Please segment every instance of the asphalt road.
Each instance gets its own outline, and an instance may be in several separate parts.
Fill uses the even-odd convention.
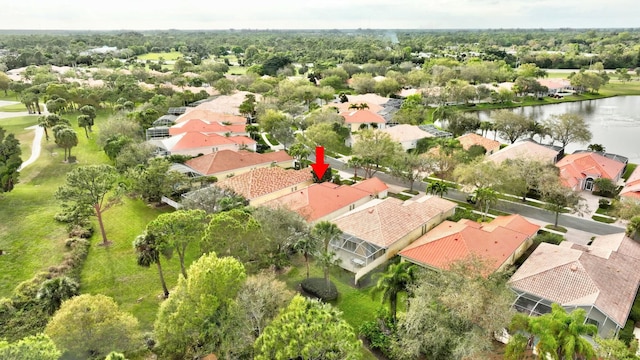
[[[559,214],[558,225],[598,235],[604,235],[623,232],[625,228],[609,224],[598,222],[590,219],[568,214]],[[519,203],[499,200],[494,209],[510,213],[516,213],[526,217],[542,221],[553,224],[555,220],[555,214],[547,210]],[[388,184],[409,188],[409,184],[387,174],[379,172],[373,175]],[[327,156],[325,161],[331,165],[332,169],[340,170],[353,173],[353,169],[346,166],[343,162]],[[467,194],[454,189],[449,189],[449,192],[443,197],[458,201],[466,201]],[[425,190],[427,183],[421,182],[414,182],[414,189]],[[315,161],[313,154],[309,159]]]

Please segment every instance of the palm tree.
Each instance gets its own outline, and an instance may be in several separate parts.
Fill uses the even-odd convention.
[[[448,193],[448,188],[447,184],[442,181],[434,181],[427,184],[426,191],[428,194],[437,195],[442,198],[444,195]]]
[[[482,222],[486,219],[490,206],[496,203],[498,199],[498,193],[494,190],[490,188],[486,187],[483,187],[475,189],[474,193],[476,200],[477,205],[479,206],[483,213],[482,218]]]
[[[407,291],[408,287],[415,281],[416,277],[417,269],[416,265],[406,262],[399,263],[390,265],[384,273],[379,277],[375,287],[372,292],[373,295],[380,293],[382,294],[382,302],[389,301],[391,317],[394,323],[396,322],[397,302],[398,294],[403,291]]]
[[[310,270],[309,257],[317,251],[319,247],[320,242],[318,237],[308,234],[305,236],[300,236],[294,244],[292,248],[304,256],[306,267],[306,274],[307,280],[310,276]]]
[[[48,142],[49,138],[48,129],[53,127],[54,126],[58,123],[60,119],[58,115],[52,114],[48,114],[50,115],[43,115],[38,117],[38,124],[39,126],[44,128],[45,137]]]
[[[322,221],[315,224],[310,235],[316,237],[318,242],[322,244],[322,248],[316,255],[317,260],[323,268],[325,282],[327,287],[330,287],[329,272],[331,266],[339,264],[340,260],[337,256],[335,252],[330,250],[330,246],[331,241],[340,238],[343,234],[336,224],[326,221]]]
[[[493,123],[492,123],[488,121],[482,121],[480,122],[480,126],[479,128],[481,131],[482,136],[486,136],[487,132],[493,130]]]
[[[49,314],[53,314],[58,310],[62,303],[64,301],[79,294],[79,283],[68,277],[64,276],[62,277],[57,277],[43,282],[37,293],[36,298],[44,302],[44,305]]]
[[[67,161],[71,156],[71,148],[78,145],[78,141],[77,132],[69,127],[65,126],[54,132],[55,136],[55,140],[56,144],[63,148],[65,151],[65,155],[64,160]],[[62,126],[64,125],[58,125],[55,127]]]
[[[576,309],[569,313],[559,305],[554,302],[551,306],[551,312],[540,316],[530,317],[520,314],[516,315],[512,324],[512,330],[523,330],[537,337],[539,341],[536,346],[537,353],[543,358],[546,353],[553,359],[596,359],[596,354],[592,344],[583,336],[588,335],[594,336],[598,330],[597,325],[585,323],[586,317],[586,311],[583,309]]]
[[[79,115],[78,117],[77,115],[78,126],[84,128],[86,137],[87,139],[89,138],[88,133],[88,128],[91,126],[92,122],[90,116],[86,115]]]
[[[144,267],[149,267],[153,264],[156,264],[163,290],[164,297],[167,298],[169,293],[163,274],[160,257],[160,246],[156,241],[156,237],[146,232],[136,237],[133,243],[137,258],[137,265]]]
[[[363,164],[363,159],[359,157],[355,156],[352,156],[347,162],[347,166],[350,167],[354,168],[354,180],[358,179],[357,178],[357,172],[358,168],[361,168]]]

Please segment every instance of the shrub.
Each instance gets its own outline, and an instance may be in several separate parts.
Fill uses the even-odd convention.
[[[359,329],[359,334],[369,341],[369,347],[372,349],[377,349],[384,353],[386,356],[390,356],[390,351],[392,342],[392,338],[395,334],[396,328],[392,321],[388,311],[386,308],[379,309],[375,320],[368,321],[362,324]]]
[[[562,235],[551,233],[545,231],[541,231],[534,239],[534,242],[540,243],[543,242],[557,245],[564,241],[564,237]]]
[[[310,279],[305,279],[301,282],[301,286],[303,290],[309,294],[322,300],[323,301],[331,301],[337,299],[338,295],[337,289],[334,283],[330,282],[328,288],[324,278],[308,278]]]
[[[607,209],[610,207],[611,203],[612,202],[608,199],[601,198],[598,202],[599,204],[599,208],[606,209]]]
[[[635,337],[633,333],[634,327],[634,323],[632,320],[628,320],[625,325],[625,326],[619,333],[619,339],[624,342],[628,345],[630,345],[631,341],[635,339]]]
[[[480,215],[479,215],[475,213],[471,210],[458,207],[455,211],[454,215],[450,216],[447,220],[451,221],[456,222],[462,219],[468,219],[473,221],[477,221],[480,219]]]

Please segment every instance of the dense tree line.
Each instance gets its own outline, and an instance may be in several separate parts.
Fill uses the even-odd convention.
[[[450,30],[444,31],[426,30],[378,31],[374,30],[328,31],[257,31],[241,30],[207,31],[78,32],[38,33],[0,33],[0,49],[7,52],[2,61],[9,69],[32,65],[94,65],[115,58],[130,59],[148,52],[178,51],[198,63],[202,58],[234,54],[248,65],[266,63],[272,55],[284,56],[297,63],[313,63],[317,65],[348,62],[363,64],[372,61],[388,61],[395,64],[410,60],[421,64],[423,58],[414,56],[420,52],[428,52],[436,56],[449,55],[461,60],[479,53],[484,60],[502,60],[513,66],[519,63],[534,63],[543,68],[581,68],[600,61],[607,68],[634,68],[640,66],[638,52],[633,46],[640,38],[637,29],[555,29],[551,30],[521,29],[501,30]],[[102,46],[117,47],[120,51],[114,54],[85,53],[86,50]]]

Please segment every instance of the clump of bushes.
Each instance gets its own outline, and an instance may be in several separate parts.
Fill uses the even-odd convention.
[[[372,349],[381,351],[385,355],[389,357],[391,356],[390,351],[393,339],[396,333],[397,328],[392,319],[387,308],[380,308],[376,315],[376,319],[363,323],[359,329],[359,334],[369,342],[369,347]]]
[[[545,231],[540,231],[534,238],[534,243],[538,244],[543,242],[558,245],[563,241],[564,241],[564,237],[561,235],[552,233]]]
[[[446,220],[448,220],[453,222],[457,222],[462,219],[468,219],[474,221],[479,221],[481,216],[473,212],[472,210],[459,207],[455,209],[455,213]]]
[[[324,278],[310,278],[302,281],[301,284],[302,289],[307,293],[326,302],[327,301],[331,301],[337,299],[338,293],[336,286],[333,282],[329,282],[329,286],[327,288],[327,284]]]

